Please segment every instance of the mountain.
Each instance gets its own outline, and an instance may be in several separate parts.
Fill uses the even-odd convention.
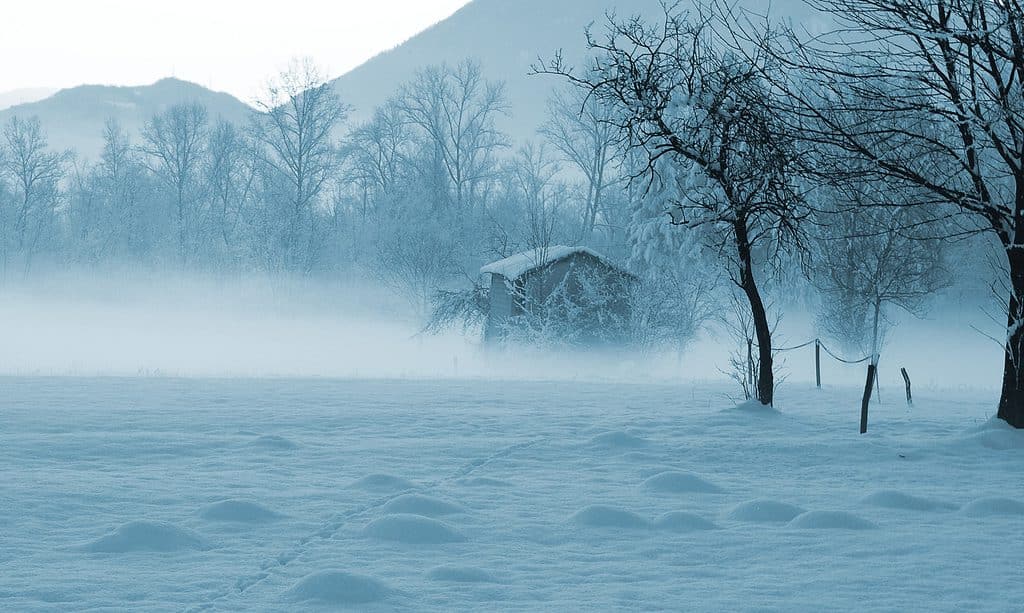
[[[199,102],[207,107],[212,122],[220,117],[237,122],[245,121],[252,108],[228,94],[212,91],[196,84],[168,77],[148,86],[127,87],[87,85],[61,90],[49,97],[35,102],[22,104],[0,111],[0,124],[6,123],[12,116],[27,117],[38,116],[49,138],[50,146],[55,149],[75,149],[82,157],[94,159],[102,148],[102,130],[107,118],[116,118],[136,142],[145,122],[155,114],[175,104],[185,102]]]
[[[0,93],[0,110],[4,110],[13,106],[35,102],[47,98],[59,90],[51,88],[23,88]]]
[[[544,120],[547,97],[561,81],[553,76],[529,76],[530,66],[539,58],[550,58],[558,49],[564,49],[566,59],[578,65],[585,55],[585,28],[593,22],[595,33],[601,33],[607,12],[613,12],[621,18],[638,15],[655,21],[663,16],[660,0],[473,0],[450,17],[419,34],[398,47],[377,56],[333,82],[341,98],[356,109],[351,118],[356,122],[366,119],[376,107],[392,95],[422,67],[443,62],[456,64],[469,57],[479,60],[488,79],[505,81],[512,114],[501,126],[517,139],[529,138]],[[788,19],[805,24],[819,18],[800,0],[776,0],[770,4],[773,19]],[[744,0],[739,3],[761,13],[769,4],[763,0]]]

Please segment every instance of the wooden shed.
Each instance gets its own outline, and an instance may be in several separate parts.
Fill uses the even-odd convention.
[[[544,336],[546,340],[566,341],[581,345],[609,344],[627,340],[630,315],[630,293],[637,277],[589,247],[558,246],[540,248],[517,254],[482,267],[480,273],[490,275],[489,310],[484,339],[490,344],[516,334],[526,338]]]

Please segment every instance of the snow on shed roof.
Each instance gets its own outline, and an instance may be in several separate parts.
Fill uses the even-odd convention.
[[[580,246],[572,247],[560,245],[529,250],[486,265],[480,269],[480,274],[494,274],[502,276],[508,279],[516,279],[531,271],[564,259],[577,254],[587,254],[601,261],[610,267],[628,274],[630,273],[599,253],[589,248]]]

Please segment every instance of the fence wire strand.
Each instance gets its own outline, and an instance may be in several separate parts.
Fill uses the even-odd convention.
[[[833,352],[818,339],[813,339],[802,344],[791,347],[779,348],[773,348],[771,352],[777,353],[793,351],[805,348],[816,343],[830,356],[841,363],[853,365],[864,363],[871,360],[872,356],[867,356],[858,360],[850,360],[842,358]],[[753,347],[759,347],[758,343],[751,343]]]
[[[863,363],[869,361],[873,356],[867,356],[861,359],[857,360],[848,360],[840,357],[827,348],[824,344],[819,343],[819,346],[829,355],[833,358],[842,363],[854,365]]]

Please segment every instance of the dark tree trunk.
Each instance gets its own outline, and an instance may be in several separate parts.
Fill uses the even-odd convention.
[[[999,404],[998,417],[1016,428],[1024,428],[1024,365],[1021,360],[1024,356],[1024,313],[1022,313],[1022,298],[1024,298],[1024,246],[1009,246],[1007,250],[1008,266],[1010,275],[1011,289],[1008,306],[1007,333],[1002,390]]]
[[[735,223],[735,230],[740,269],[739,285],[744,292],[750,305],[755,334],[757,341],[759,358],[756,391],[756,398],[763,404],[769,406],[773,404],[774,383],[771,332],[765,307],[753,274],[752,256],[746,219],[740,216]]]

